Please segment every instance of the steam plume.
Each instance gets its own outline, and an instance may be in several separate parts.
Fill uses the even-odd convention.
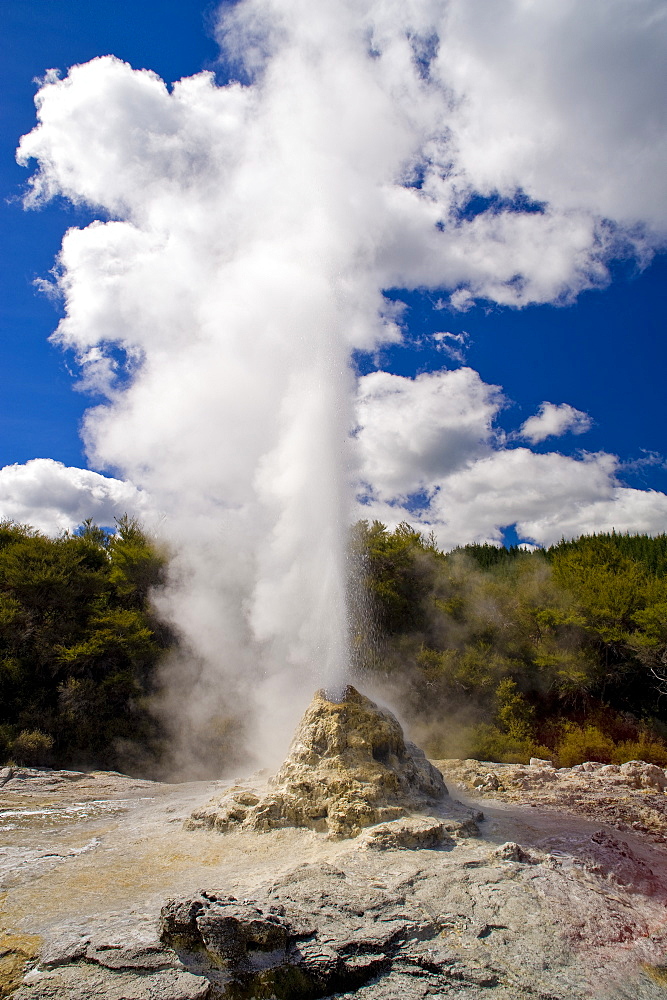
[[[562,300],[607,281],[606,259],[620,247],[648,260],[665,225],[652,214],[661,193],[607,171],[605,185],[589,181],[624,124],[625,176],[654,140],[656,104],[633,69],[651,61],[665,21],[659,0],[612,4],[628,17],[609,21],[609,0],[591,0],[584,24],[575,5],[556,0],[538,5],[510,2],[507,50],[489,51],[488,23],[501,27],[507,4],[489,0],[472,8],[461,0],[321,0],[243,0],[220,17],[220,40],[227,59],[244,81],[221,86],[206,72],[167,87],[156,75],[107,56],[73,68],[63,80],[49,72],[37,96],[39,125],[20,142],[19,159],[39,163],[27,201],[33,205],[59,194],[97,209],[100,221],[66,234],[54,276],[66,308],[54,339],[77,354],[84,382],[108,398],[87,414],[83,436],[92,466],[123,475],[151,495],[176,554],[171,588],[161,603],[193,651],[188,663],[177,665],[182,732],[199,728],[231,699],[255,700],[276,714],[279,690],[288,728],[316,684],[338,685],[347,670],[344,532],[350,515],[351,354],[399,337],[396,308],[382,296],[387,287],[446,287],[453,308],[465,308],[476,295],[511,305]],[[603,75],[627,85],[604,128],[588,129],[588,146],[564,113],[556,76],[564,51],[573,57],[570,79],[585,79],[587,60],[597,44]],[[507,53],[524,54],[542,43],[540,73],[524,60],[524,76],[507,73]],[[646,97],[649,122],[622,116],[633,100]],[[553,170],[553,151],[573,150],[563,177]],[[632,57],[619,70],[610,59],[620,38]],[[596,113],[595,96],[586,91],[578,114]],[[469,212],[472,196],[487,198],[485,211]],[[543,135],[544,111],[552,112],[553,134]],[[509,86],[522,98],[497,105]]]

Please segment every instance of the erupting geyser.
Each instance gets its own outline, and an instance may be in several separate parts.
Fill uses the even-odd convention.
[[[194,811],[187,824],[189,828],[206,827],[224,832],[235,827],[260,831],[289,826],[311,828],[337,838],[357,836],[363,828],[396,820],[413,812],[438,812],[445,802],[451,803],[442,776],[417,746],[405,740],[400,724],[390,712],[378,706],[351,686],[346,686],[339,700],[331,700],[323,690],[317,692],[298,726],[287,757],[265,793],[234,785],[225,795]]]
[[[19,162],[36,164],[25,200],[32,207],[61,196],[94,216],[89,225],[67,229],[50,282],[64,310],[53,341],[70,350],[95,401],[81,427],[90,467],[123,478],[143,520],[170,545],[169,579],[156,609],[181,637],[181,654],[163,667],[161,716],[169,724],[175,774],[191,777],[220,767],[219,735],[231,717],[248,720],[248,749],[262,765],[285,747],[307,692],[320,685],[334,691],[348,680],[346,539],[349,525],[357,516],[422,519],[409,498],[424,498],[423,524],[436,524],[449,542],[461,542],[466,497],[495,496],[511,465],[526,482],[547,482],[522,513],[525,532],[545,531],[554,494],[568,504],[563,526],[601,517],[628,517],[629,491],[616,494],[612,456],[577,462],[513,447],[505,456],[494,450],[494,391],[469,369],[460,368],[460,395],[444,414],[441,403],[453,383],[424,369],[432,385],[378,370],[358,395],[357,356],[379,360],[386,345],[428,343],[430,324],[406,341],[404,290],[432,290],[432,305],[465,312],[476,301],[515,307],[564,302],[609,280],[606,262],[617,252],[645,263],[664,240],[664,160],[661,77],[664,6],[657,0],[616,5],[545,3],[467,3],[463,0],[238,0],[222,3],[214,19],[222,56],[215,69],[171,82],[110,55],[43,76],[36,98],[38,125],[20,141]],[[446,353],[464,335],[438,330],[430,343]],[[474,534],[495,531],[481,504]],[[485,470],[460,480],[472,456]]]

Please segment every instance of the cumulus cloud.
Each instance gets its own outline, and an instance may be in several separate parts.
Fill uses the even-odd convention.
[[[521,426],[519,435],[534,444],[539,443],[551,436],[560,436],[568,431],[576,435],[584,433],[590,429],[592,421],[589,415],[565,403],[557,405],[545,401],[541,404],[537,414],[527,419]]]
[[[492,422],[503,399],[497,386],[487,386],[473,369],[463,368],[457,370],[422,374],[413,379],[378,371],[359,379],[357,417],[360,427],[356,440],[361,476],[373,493],[382,498],[404,498],[414,493],[431,489],[431,484],[488,452],[493,433]]]
[[[663,165],[667,151],[666,111],[663,97],[667,80],[664,55],[667,32],[667,10],[659,0],[589,0],[584,9],[574,0],[545,0],[541,2],[486,0],[473,4],[455,0],[447,6],[447,28],[442,34],[436,62],[440,79],[462,97],[454,112],[453,128],[460,172],[475,190],[508,194],[519,189],[531,198],[554,205],[564,212],[591,212],[621,224],[648,223],[663,235],[667,221]]]
[[[393,527],[403,519],[426,531],[433,531],[444,550],[474,541],[501,544],[504,528],[514,524],[521,539],[544,546],[587,532],[606,530],[664,532],[667,516],[667,495],[658,492],[629,489],[619,482],[619,460],[604,451],[575,458],[556,453],[537,454],[524,447],[509,447],[494,429],[494,419],[503,403],[498,387],[484,384],[477,373],[469,369],[436,372],[411,379],[377,372],[360,379],[356,443],[365,482],[358,496],[357,516],[382,521]]]
[[[572,465],[519,451],[496,458],[491,416],[501,397],[473,373],[454,374],[445,396],[438,378],[399,384],[381,373],[364,384],[354,456],[346,444],[353,423],[350,353],[399,339],[398,308],[383,293],[390,288],[435,288],[459,311],[481,298],[512,306],[563,301],[609,280],[607,263],[618,252],[645,261],[666,235],[664,49],[667,20],[662,0],[589,0],[585,15],[575,0],[448,0],[244,0],[220,9],[220,42],[240,81],[221,86],[206,72],[167,86],[157,75],[106,56],[46,78],[37,95],[38,126],[20,142],[19,160],[36,165],[26,203],[36,206],[57,195],[94,208],[100,219],[65,236],[52,280],[65,308],[54,340],[76,354],[84,384],[107,396],[85,419],[84,440],[93,467],[117,471],[152,496],[177,554],[164,607],[194,649],[199,668],[184,666],[197,712],[183,728],[195,727],[223,701],[230,677],[247,678],[248,692],[274,691],[278,676],[296,715],[309,687],[341,677],[347,659],[344,536],[352,505],[348,479],[362,462],[372,503],[429,490],[436,507],[445,480],[470,508],[470,531],[485,532],[492,519],[480,499],[513,461],[535,499],[522,516],[538,517],[536,475],[548,478],[555,467],[571,470],[572,489],[588,504],[585,483],[612,484],[608,458]],[[442,508],[442,525],[457,520]]]
[[[23,465],[15,464],[0,469],[0,519],[30,525],[47,534],[56,535],[75,528],[88,518],[101,525],[113,526],[115,518],[128,514],[147,522],[155,517],[148,496],[130,483],[101,475],[93,471],[67,466],[51,459],[34,459]]]

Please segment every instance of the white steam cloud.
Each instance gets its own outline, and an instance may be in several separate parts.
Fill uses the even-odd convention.
[[[664,42],[667,20],[662,0],[590,0],[585,11],[571,0],[484,0],[473,5],[461,0],[242,0],[220,17],[220,45],[246,82],[221,86],[206,72],[167,87],[156,75],[107,56],[73,68],[64,79],[48,74],[37,96],[38,126],[20,142],[19,159],[37,161],[28,204],[60,195],[99,210],[99,222],[66,233],[54,276],[66,309],[54,339],[77,354],[84,382],[108,398],[88,413],[83,434],[91,465],[121,474],[150,494],[177,555],[166,609],[190,645],[198,669],[181,677],[191,729],[226,702],[232,682],[276,709],[275,690],[285,690],[290,725],[315,682],[339,683],[346,669],[344,534],[352,511],[348,467],[361,454],[380,497],[428,488],[450,468],[449,483],[465,498],[471,446],[478,478],[497,461],[477,440],[479,426],[488,428],[496,397],[469,371],[448,384],[463,400],[450,416],[447,443],[426,432],[411,444],[394,415],[391,376],[369,376],[374,408],[380,406],[393,442],[386,441],[367,400],[353,460],[347,451],[353,421],[350,352],[401,337],[383,290],[395,287],[445,288],[458,310],[480,297],[513,305],[564,300],[608,280],[607,261],[618,251],[646,261],[665,236]],[[442,386],[436,378],[418,399],[402,389],[416,421],[426,425]],[[519,448],[508,457],[518,466],[545,459]],[[391,458],[394,445],[407,458],[403,469]],[[601,482],[612,474],[601,459]]]

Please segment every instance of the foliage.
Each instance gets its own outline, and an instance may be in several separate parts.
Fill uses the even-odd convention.
[[[543,757],[550,754],[548,749],[535,740],[534,708],[520,692],[515,681],[508,677],[500,682],[495,692],[495,715],[493,724],[482,723],[473,728],[470,734],[470,744],[467,755],[477,759],[498,761],[508,763],[528,763],[531,757]]]
[[[48,754],[60,764],[118,766],[117,748],[124,739],[148,744],[157,739],[156,725],[146,708],[158,659],[172,640],[167,631],[154,620],[148,600],[151,589],[162,584],[166,559],[150,542],[134,519],[121,518],[113,535],[87,521],[76,533],[50,539],[28,527],[7,522],[0,524],[0,740],[6,756],[38,759]]]
[[[558,765],[562,767],[568,767],[590,760],[607,764],[612,763],[615,747],[612,739],[601,731],[597,726],[588,724],[582,727],[568,724],[556,748],[556,757]]]
[[[595,534],[537,551],[472,544],[447,554],[406,523],[391,531],[380,522],[360,522],[353,531],[353,648],[356,670],[380,674],[408,719],[432,748],[480,758],[522,762],[533,756],[552,757],[562,764],[593,758],[617,763],[635,757],[667,765],[667,536]],[[157,663],[175,639],[151,611],[150,593],[165,582],[166,559],[132,518],[123,517],[112,533],[87,521],[74,533],[51,540],[28,526],[0,521],[0,758],[25,762],[116,767],[129,760],[147,760],[159,747],[162,733],[147,707],[155,688]],[[223,742],[231,755],[235,736],[230,732],[201,735],[210,742]]]
[[[432,557],[437,558],[437,550],[427,545],[420,534],[404,522],[391,533],[379,522],[360,521],[355,527],[352,542],[353,553],[360,559],[363,588],[369,593],[379,628],[388,635],[394,635],[421,627],[424,619],[424,609],[421,603],[428,593],[431,582],[429,572],[430,564],[420,559],[422,553],[430,553]]]
[[[664,740],[641,731],[636,739],[622,741],[614,745],[612,753],[612,763],[620,764],[632,760],[642,760],[650,762],[662,767],[667,767],[667,744]]]
[[[481,723],[471,730],[468,743],[466,757],[479,760],[494,761],[505,763],[529,763],[531,757],[545,758],[551,756],[550,750],[539,744],[528,735],[521,735],[503,730],[497,726]]]
[[[38,766],[47,763],[54,745],[54,737],[37,730],[22,730],[12,741],[10,745],[11,754],[16,764],[26,766]]]
[[[643,566],[648,573],[660,576],[667,576],[667,534],[652,536],[636,534],[610,532],[594,534],[567,541],[563,540],[546,552],[552,557],[557,557],[567,552],[579,550],[583,547],[594,547],[602,546],[615,549],[618,554]]]
[[[553,755],[577,763],[590,756],[614,762],[628,752],[657,762],[663,759],[667,726],[667,536],[602,534],[583,537],[542,550],[503,549],[488,545],[465,546],[445,555],[406,524],[391,532],[381,523],[357,525],[355,543],[375,608],[375,630],[371,652],[362,665],[367,670],[380,671],[395,690],[409,718],[424,727],[438,746],[437,729],[453,717],[467,719],[458,740],[467,753],[487,759],[516,760]]]
[[[518,546],[501,547],[485,543],[473,543],[454,550],[454,553],[463,553],[468,559],[472,559],[480,569],[486,570],[504,563],[522,554],[525,550]]]

